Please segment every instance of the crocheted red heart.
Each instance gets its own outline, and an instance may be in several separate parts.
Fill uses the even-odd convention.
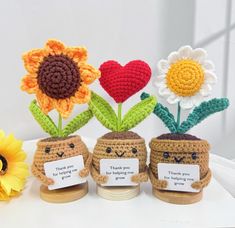
[[[146,86],[146,85],[150,79],[151,75],[151,70],[148,64],[143,61],[139,60],[135,60],[128,63],[124,66],[122,66],[116,61],[112,60],[105,62],[101,65],[99,69],[101,72],[101,76],[99,80],[101,85],[105,90],[117,103],[121,103],[125,101],[130,97]]]

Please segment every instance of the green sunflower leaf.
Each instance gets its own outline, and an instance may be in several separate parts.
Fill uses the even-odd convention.
[[[157,104],[154,108],[153,113],[161,119],[165,125],[170,131],[172,133],[176,133],[177,131],[177,123],[175,121],[173,114],[172,115],[166,106],[165,108],[162,104],[158,103]],[[146,99],[151,96],[150,95],[146,93],[142,93],[141,95],[141,99],[143,100]]]
[[[185,133],[189,130],[194,126],[201,122],[206,118],[211,115],[217,112],[219,112],[225,110],[229,105],[229,100],[226,98],[217,99],[219,98],[215,98],[208,101],[202,102],[199,106],[195,107],[193,111],[191,112],[186,120],[182,122],[178,130],[178,133]]]
[[[53,137],[57,137],[58,135],[58,129],[52,120],[48,115],[45,115],[37,104],[36,100],[33,100],[30,105],[29,108],[30,111],[35,119],[44,131]]]
[[[93,114],[91,110],[89,109],[79,114],[70,121],[64,128],[62,132],[62,136],[65,137],[66,137],[78,130],[86,124],[93,116]]]
[[[121,125],[121,131],[127,131],[132,128],[134,127],[146,118],[152,112],[153,112],[155,106],[157,102],[157,101],[156,97],[152,96],[151,96],[141,101],[134,106],[124,115]]]
[[[101,97],[95,93],[93,92],[92,91],[91,98],[91,99],[89,103],[89,107],[94,115],[100,122],[101,124],[112,131],[117,131],[117,117],[115,112],[107,101],[106,101]]]

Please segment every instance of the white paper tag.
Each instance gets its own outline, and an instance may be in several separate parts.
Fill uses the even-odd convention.
[[[179,191],[190,192],[199,192],[199,190],[197,190],[191,187],[191,184],[196,181],[200,180],[200,172],[199,165],[178,164],[159,163],[157,167],[158,171],[158,179],[161,180],[167,180],[168,183],[167,190]]]
[[[103,175],[108,176],[108,181],[107,183],[102,185],[103,186],[133,186],[138,184],[133,182],[132,183],[131,178],[132,176],[139,173],[139,160],[136,158],[130,159],[101,159],[100,162],[100,174]]]
[[[54,180],[54,184],[48,186],[48,189],[51,190],[62,188],[86,182],[86,179],[80,177],[78,172],[84,168],[83,155],[78,155],[80,156],[77,156],[65,159],[44,163],[44,168],[46,176]]]

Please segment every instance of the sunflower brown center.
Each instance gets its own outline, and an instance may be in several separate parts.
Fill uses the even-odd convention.
[[[42,91],[44,93],[48,96],[55,99],[63,99],[68,98],[74,95],[78,89],[80,85],[80,75],[79,70],[76,64],[73,60],[66,56],[61,54],[62,55],[53,55],[55,56],[50,55],[44,58],[43,62],[39,65],[38,75],[37,79],[39,87]]]
[[[0,156],[0,161],[2,164],[2,166],[0,170],[0,175],[4,175],[6,173],[8,166],[7,160],[5,159],[6,158],[1,155]]]

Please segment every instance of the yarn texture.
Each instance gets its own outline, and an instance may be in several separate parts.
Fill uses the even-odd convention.
[[[101,85],[108,93],[117,103],[122,103],[140,90],[147,84],[150,79],[151,74],[151,70],[148,64],[143,61],[139,60],[135,60],[128,63],[124,66],[122,66],[116,61],[112,60],[105,62],[101,65],[99,69],[101,72],[101,76],[99,80]]]
[[[213,114],[224,110],[228,108],[229,104],[229,100],[226,98],[214,98],[210,100],[202,102],[199,106],[195,107],[186,120],[184,121],[178,126],[173,115],[174,114],[171,114],[168,108],[159,103],[157,103],[153,111],[154,114],[160,118],[165,125],[170,131],[172,133],[178,133],[183,134],[185,133],[208,117]],[[150,97],[150,95],[146,93],[142,93],[141,96],[141,100],[144,100]]]
[[[91,83],[100,76],[100,71],[96,69],[87,63],[87,50],[83,47],[67,47],[61,42],[57,40],[48,40],[46,43],[44,48],[31,50],[23,55],[24,66],[27,71],[27,75],[22,78],[21,85],[21,89],[30,94],[35,94],[39,105],[43,113],[47,115],[51,111],[55,109],[60,113],[63,118],[67,118],[71,113],[75,104],[81,104],[88,103],[90,99],[91,93],[88,86]]]
[[[181,164],[192,164],[199,165],[200,169],[200,181],[193,183],[192,186],[197,189],[200,189],[204,187],[210,182],[211,174],[208,166],[209,162],[209,150],[210,146],[206,140],[202,140],[190,135],[182,135],[181,139],[178,135],[180,134],[165,134],[164,136],[152,139],[150,143],[151,152],[150,155],[149,176],[153,186],[159,189],[163,189],[166,188],[167,184],[164,180],[158,180],[158,174],[157,167],[158,163]]]
[[[144,100],[140,102],[135,105],[124,115],[122,120],[118,124],[118,118],[115,112],[108,102],[106,101],[96,93],[92,92],[91,99],[89,103],[89,107],[92,112],[96,118],[100,121],[101,124],[112,131],[118,131],[120,132],[127,131],[134,127],[144,120],[147,116],[151,114],[157,102],[156,98],[154,96],[150,96]]]
[[[122,139],[110,139],[110,135],[108,138],[102,138],[104,137],[99,138],[93,152],[92,166],[91,170],[91,174],[95,182],[99,184],[103,184],[107,182],[108,178],[107,176],[102,176],[100,173],[100,159],[113,159],[122,158],[120,159],[137,158],[139,161],[139,173],[132,177],[132,181],[137,183],[144,182],[148,180],[147,168],[146,163],[147,156],[147,152],[144,139],[140,137],[136,138],[132,135],[132,139]],[[128,134],[128,132],[123,132],[124,134]],[[116,134],[114,131],[114,135]],[[113,133],[108,133],[111,134]]]
[[[84,144],[79,136],[71,136],[66,138],[51,138],[40,140],[37,144],[37,149],[34,158],[32,167],[32,171],[33,175],[39,179],[44,185],[48,185],[53,184],[53,180],[45,176],[44,163],[68,158],[76,156],[81,155],[83,156],[84,164],[84,168],[78,173],[81,177],[85,177],[89,175],[89,172],[92,159],[92,154],[88,150],[85,144]]]

